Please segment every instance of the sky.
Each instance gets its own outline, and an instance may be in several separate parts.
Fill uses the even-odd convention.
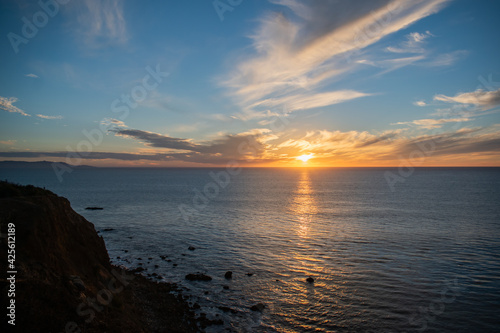
[[[500,166],[500,40],[499,1],[437,0],[199,0],[195,1],[59,0],[3,0],[0,5],[0,160],[65,162],[73,165],[162,167],[247,166],[327,166],[331,167],[418,166]]]

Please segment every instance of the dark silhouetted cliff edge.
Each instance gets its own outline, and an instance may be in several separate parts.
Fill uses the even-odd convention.
[[[2,308],[6,309],[10,284],[6,277],[7,268],[7,225],[12,222],[15,226],[16,273],[15,294],[16,309],[15,332],[197,332],[194,315],[183,297],[172,293],[176,289],[175,285],[153,282],[141,276],[111,265],[103,239],[96,233],[94,225],[72,210],[68,200],[49,191],[31,186],[20,186],[0,181],[0,223],[2,236],[0,245],[2,254],[0,266]],[[9,327],[5,309],[2,314],[2,327]]]

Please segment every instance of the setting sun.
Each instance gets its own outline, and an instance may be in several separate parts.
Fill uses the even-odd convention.
[[[314,156],[311,154],[307,155],[302,155],[297,157],[297,159],[302,161],[305,162],[306,162]]]

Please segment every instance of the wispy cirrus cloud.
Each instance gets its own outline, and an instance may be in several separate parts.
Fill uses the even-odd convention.
[[[433,35],[428,31],[423,33],[415,32],[406,35],[406,41],[402,42],[399,46],[393,47],[394,46],[387,47],[387,51],[395,53],[425,53],[424,44],[426,39]]]
[[[8,112],[22,114],[20,115],[31,117],[31,115],[25,112],[21,109],[12,104],[16,103],[19,99],[15,97],[8,97],[10,98],[0,96],[0,109],[2,109]],[[57,116],[51,116],[40,114],[36,114],[36,118],[37,117],[44,119],[62,119],[63,117],[59,115]]]
[[[28,77],[33,78],[39,78],[39,76],[35,74],[29,73],[31,74],[27,74],[24,76]]]
[[[112,44],[119,45],[127,42],[128,37],[124,12],[124,2],[119,0],[105,0],[99,1],[85,0],[75,5],[74,9],[77,17],[76,23],[78,23],[77,32],[82,36],[86,46],[93,48],[98,48]]]
[[[418,120],[392,123],[391,125],[412,125],[424,129],[435,129],[440,128],[449,123],[459,123],[472,121],[476,118],[496,111],[497,110],[488,111],[500,105],[500,89],[488,91],[481,89],[477,89],[476,91],[464,93],[460,93],[454,96],[448,96],[441,94],[434,96],[433,100],[439,102],[454,103],[450,108],[439,108],[431,115],[439,118],[416,119]],[[430,105],[421,100],[413,103],[414,105],[423,107]]]
[[[60,115],[56,116],[50,116],[41,114],[37,114],[36,116],[43,119],[52,120],[59,119],[63,119],[63,116]]]
[[[387,73],[410,65],[414,65],[424,67],[442,67],[451,66],[465,57],[470,53],[464,49],[442,54],[433,54],[425,49],[423,45],[417,46],[417,42],[413,45],[403,48],[389,47],[385,50],[389,50],[393,53],[401,54],[400,57],[387,59],[383,57],[379,59],[360,59],[355,62],[384,69],[386,69],[375,76],[380,76]],[[415,54],[411,56],[403,56],[404,53],[409,54]]]
[[[1,97],[0,95],[0,109],[2,109],[8,112],[14,113],[18,113],[24,116],[31,116],[19,108],[13,105],[15,103],[19,100],[15,97]]]
[[[499,105],[500,105],[500,89],[495,90],[491,91],[487,91],[482,89],[479,89],[473,92],[462,93],[452,97],[448,96],[442,94],[434,96],[434,100],[441,101],[449,103],[468,104],[473,105],[480,107],[484,109],[490,109]]]
[[[406,35],[406,40],[397,46],[391,46],[386,48],[386,51],[399,54],[421,54],[421,56],[402,58],[403,59],[413,59],[412,63],[418,61],[418,65],[426,67],[441,67],[450,66],[467,56],[469,52],[465,50],[458,50],[441,54],[434,54],[426,49],[427,39],[434,36],[431,32],[427,31],[424,33],[414,32]]]
[[[105,128],[111,128],[115,129],[120,128],[127,128],[126,124],[124,122],[117,119],[111,118],[103,118],[105,119],[101,120],[100,124],[105,126]]]
[[[417,55],[413,56],[396,58],[380,60],[375,60],[367,61],[364,59],[357,62],[384,69],[376,75],[377,77],[399,69],[413,64],[425,59],[425,55]]]
[[[338,91],[326,91],[322,89],[327,83],[356,68],[357,63],[346,61],[353,54],[375,43],[384,37],[408,26],[427,16],[439,11],[447,0],[423,0],[419,1],[395,0],[360,1],[354,8],[351,3],[331,0],[313,0],[306,3],[293,0],[275,0],[274,3],[287,7],[294,13],[295,18],[289,18],[282,14],[269,15],[262,20],[259,28],[252,37],[255,54],[240,62],[221,84],[229,89],[241,107],[246,111],[253,110],[257,107],[267,106],[269,100],[276,104],[286,96],[288,100],[295,98],[310,101],[301,105],[300,109],[304,109],[334,104],[339,99],[333,99],[329,104],[323,99],[323,103],[315,102],[316,98],[322,98],[329,93],[338,93]],[[424,39],[422,35],[414,35],[413,40]],[[349,99],[357,98],[365,94],[360,92]],[[405,62],[395,59],[395,66]],[[253,112],[253,115],[261,116],[266,114]],[[346,98],[341,101],[350,100]]]
[[[285,105],[288,112],[299,110],[303,110],[342,103],[342,102],[371,95],[371,94],[350,90],[341,90],[337,91],[314,94],[293,94],[281,97],[263,99],[249,106],[252,108],[261,107],[270,108],[274,108]]]
[[[450,66],[454,64],[460,60],[466,57],[469,53],[468,51],[464,50],[457,50],[451,52],[437,55],[429,58],[427,61],[421,62],[421,65],[425,67],[441,67]]]
[[[468,122],[474,120],[471,118],[463,117],[461,118],[454,118],[432,119],[420,119],[407,122],[399,122],[392,124],[395,125],[415,125],[422,128],[427,129],[434,129],[441,128],[444,124],[451,123],[457,123]]]

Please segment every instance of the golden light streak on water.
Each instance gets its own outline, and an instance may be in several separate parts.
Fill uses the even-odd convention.
[[[295,215],[299,223],[296,232],[302,238],[308,238],[308,233],[313,216],[317,213],[318,209],[316,201],[314,198],[309,171],[308,169],[304,169],[297,184],[297,188],[294,192],[294,196],[291,201],[291,204],[289,208]]]

